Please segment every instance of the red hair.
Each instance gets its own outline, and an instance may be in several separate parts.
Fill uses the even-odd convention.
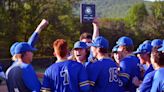
[[[63,58],[67,55],[68,51],[67,42],[63,39],[56,39],[58,40],[54,41],[53,46],[55,54],[56,54],[62,58]]]

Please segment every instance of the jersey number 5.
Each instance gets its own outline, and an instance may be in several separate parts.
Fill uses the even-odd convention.
[[[64,85],[68,85],[69,83],[69,77],[68,70],[62,70],[64,71],[60,71],[60,76],[63,77],[64,77],[63,84]]]

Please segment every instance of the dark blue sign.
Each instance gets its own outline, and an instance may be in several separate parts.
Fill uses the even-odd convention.
[[[92,22],[95,17],[95,4],[81,4],[81,9],[80,22],[83,23],[92,23]]]

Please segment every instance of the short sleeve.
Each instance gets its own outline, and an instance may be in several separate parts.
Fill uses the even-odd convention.
[[[33,68],[30,64],[29,66],[23,69],[23,80],[25,84],[27,87],[28,88],[32,91],[36,92],[40,92],[41,85],[39,81]]]
[[[120,79],[124,82],[122,83],[126,85],[128,82],[130,78],[130,71],[129,66],[131,65],[126,64],[125,61],[121,61],[120,66],[120,75],[119,73]]]
[[[49,68],[45,71],[43,79],[43,85],[42,89],[45,90],[50,90],[51,89],[52,91],[51,85],[50,72]]]
[[[81,68],[79,72],[79,85],[82,92],[88,92],[89,90],[89,84],[90,86],[88,79],[88,77],[85,67],[81,65]]]
[[[138,90],[140,91],[138,92],[150,92],[152,85],[152,83],[154,75],[154,71],[149,73],[145,76],[145,77],[141,85],[140,85]]]
[[[158,72],[157,70],[154,76],[152,87],[150,92],[163,92],[164,90],[164,85],[163,74],[160,74],[164,72],[160,72],[158,69]]]
[[[97,64],[99,63],[96,62],[94,63],[89,66],[88,65],[87,71],[89,79],[89,80],[91,87],[95,86],[95,83],[98,77],[100,69],[100,66],[99,68]]]
[[[40,35],[36,32],[33,32],[33,33],[29,39],[28,42],[28,44],[32,46],[33,48],[34,46],[38,40],[39,36]]]

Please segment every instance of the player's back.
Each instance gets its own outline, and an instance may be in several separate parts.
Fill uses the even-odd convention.
[[[153,86],[152,84],[151,92],[164,92],[164,68],[159,68],[161,69],[158,69],[155,73],[153,81]]]
[[[128,66],[130,75],[133,75],[131,77],[137,76],[137,77],[141,78],[140,71],[140,62],[138,58],[135,56],[131,55],[129,56],[124,58],[121,62],[121,65],[123,63],[127,65]],[[121,68],[125,68],[123,67],[125,66],[121,67]],[[123,61],[123,62],[122,63],[122,61]],[[130,69],[131,69],[131,70],[130,71]],[[134,69],[134,70],[133,71],[133,69]]]
[[[94,92],[108,92],[112,91],[115,92],[119,92],[123,91],[121,87],[120,88],[121,84],[121,83],[118,77],[118,69],[116,63],[110,59],[102,59],[100,60],[99,60],[89,66],[88,71],[87,69],[88,73],[89,81],[91,82],[92,90]]]
[[[139,78],[140,79],[141,79],[140,64],[139,60],[136,56],[132,55],[130,55],[121,60],[120,65],[120,69],[121,67],[120,72],[123,73],[124,76],[122,77],[121,78],[123,82],[125,90],[132,92],[136,92],[136,90],[137,86],[136,86],[132,83],[132,79],[135,77]]]
[[[23,74],[23,72],[20,66],[11,66],[7,71],[6,78],[7,76],[7,80],[5,81],[7,81],[8,91],[11,92],[18,92],[16,91],[20,92],[18,91],[23,92],[31,92],[25,85],[22,78]]]
[[[60,62],[58,62],[50,66],[45,72],[44,78],[43,81],[43,87],[46,88],[50,88],[51,90],[51,92],[80,92],[87,91],[89,90],[89,86],[88,79],[85,69],[83,65],[75,61],[67,60],[66,61]]]

